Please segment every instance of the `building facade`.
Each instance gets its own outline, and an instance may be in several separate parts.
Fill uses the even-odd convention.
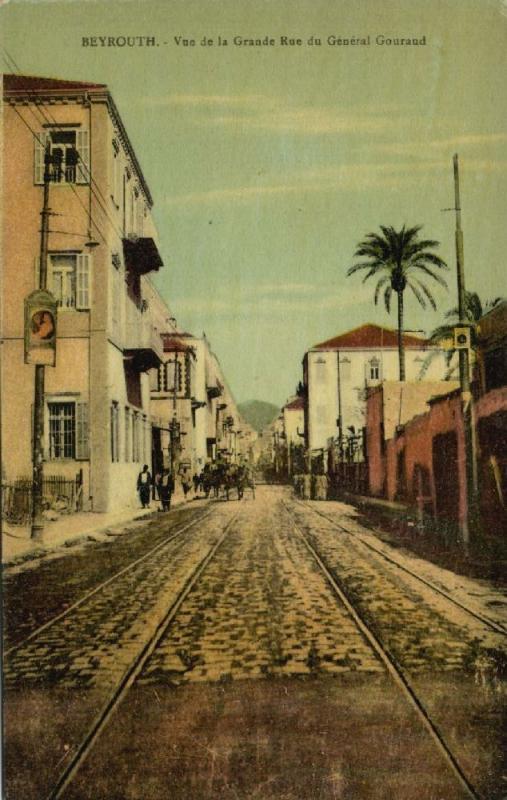
[[[206,463],[220,459],[235,463],[251,459],[251,447],[256,434],[242,418],[224,376],[218,360],[205,336],[197,337],[189,333],[175,330],[163,334],[163,360],[157,372],[153,373],[151,385],[152,411],[160,423],[161,437],[161,453],[164,466],[170,467],[175,474],[200,474]]]
[[[435,383],[387,383],[369,392],[367,414],[367,440],[369,488],[371,494],[391,500],[396,500],[416,509],[421,520],[437,520],[441,530],[468,531],[470,519],[475,518],[475,532],[480,528],[482,537],[504,536],[507,525],[506,501],[507,487],[507,301],[499,304],[478,322],[475,340],[475,364],[472,385],[472,397],[468,411],[472,442],[471,459],[477,498],[470,497],[469,478],[467,474],[467,423],[463,406],[470,401],[462,397],[458,381]]]
[[[397,332],[377,325],[366,324],[314,346],[305,355],[303,361],[303,377],[305,396],[305,446],[311,454],[326,450],[332,440],[356,435],[362,431],[365,425],[366,398],[368,389],[386,380],[397,380],[399,371]],[[443,379],[446,371],[445,352],[431,347],[424,338],[411,334],[404,334],[407,381]]]
[[[72,479],[80,475],[83,510],[110,511],[136,505],[136,476],[144,463],[151,464],[152,438],[149,371],[157,368],[163,355],[161,338],[150,307],[151,276],[163,266],[151,213],[153,199],[114,101],[105,85],[6,74],[4,78],[3,263],[3,302],[2,421],[3,443],[2,477],[6,482],[31,475],[32,451],[31,423],[34,398],[34,367],[24,363],[24,299],[39,286],[41,214],[45,175],[45,153],[49,153],[49,219],[47,287],[57,301],[56,367],[45,367],[44,428],[44,475]]]

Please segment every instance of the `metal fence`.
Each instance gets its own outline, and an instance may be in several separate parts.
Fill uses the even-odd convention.
[[[346,492],[359,495],[366,495],[368,492],[368,469],[367,462],[346,463],[341,462],[335,465],[335,470],[334,474],[330,475],[330,496],[337,497],[341,493]]]
[[[43,480],[43,507],[47,509],[51,508],[64,513],[82,510],[82,474],[78,473],[74,480],[65,478],[61,476],[45,476]],[[13,483],[2,483],[2,518],[14,524],[27,524],[31,518],[32,508],[32,481],[28,478],[17,478]]]

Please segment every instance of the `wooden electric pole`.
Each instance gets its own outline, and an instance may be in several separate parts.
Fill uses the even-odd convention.
[[[32,492],[32,505],[31,538],[38,539],[42,537],[44,525],[42,516],[43,492],[43,462],[44,410],[45,368],[44,364],[35,364],[34,404],[33,411]],[[47,270],[49,219],[50,215],[49,202],[50,167],[51,161],[50,146],[48,142],[45,149],[44,160],[43,206],[41,213],[41,228],[38,289],[47,290]]]
[[[466,506],[464,515],[460,525],[463,544],[467,547],[470,541],[471,532],[477,523],[478,497],[477,472],[474,419],[473,410],[473,400],[470,388],[470,348],[467,346],[458,350],[460,387],[464,430],[465,462]],[[466,327],[471,325],[467,315],[464,269],[463,231],[461,225],[461,215],[458,156],[456,153],[453,158],[455,199],[456,228],[455,233],[457,277],[458,305],[459,325]],[[467,341],[471,342],[468,336]]]

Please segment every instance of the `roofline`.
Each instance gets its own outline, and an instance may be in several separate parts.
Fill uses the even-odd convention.
[[[369,327],[375,328],[381,331],[386,331],[393,334],[398,335],[398,331],[396,328],[392,328],[377,324],[379,323],[366,322],[331,338],[331,340],[339,338],[343,336],[349,336],[362,329]],[[342,349],[339,347],[324,347],[330,340],[328,339],[311,347],[307,352],[315,350],[332,350]],[[419,337],[414,333],[410,331],[404,331],[403,336],[409,336],[416,339],[420,338],[421,343],[427,343],[429,340],[424,337]],[[362,349],[359,347],[349,347],[349,349]],[[397,349],[396,344],[392,348]],[[387,349],[383,345],[381,349]]]
[[[306,351],[306,353],[321,352],[333,352],[346,350],[352,352],[362,350],[389,350],[398,351],[398,347],[395,345],[382,345],[368,345],[352,346],[348,345],[344,346],[326,347],[313,347]],[[416,350],[425,349],[443,349],[445,348],[432,347],[428,341],[422,339],[421,345],[409,344],[405,344],[403,349],[406,350],[412,349]]]
[[[54,88],[6,89],[3,85],[3,95],[6,100],[13,100],[17,98],[25,102],[33,97],[43,100],[46,97],[71,97],[82,98],[83,102],[102,102],[106,104],[111,117],[118,127],[122,141],[134,167],[150,207],[153,207],[153,199],[142,169],[113,98],[106,84],[96,84],[91,86],[83,82],[82,88],[78,86],[67,86],[63,85],[59,88]],[[44,80],[44,76],[27,76],[10,73],[21,79],[40,78]],[[68,80],[69,84],[75,83]],[[65,80],[61,79],[64,85]]]

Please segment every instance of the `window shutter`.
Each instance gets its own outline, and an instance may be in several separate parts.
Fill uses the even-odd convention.
[[[81,184],[88,184],[90,179],[90,159],[89,136],[88,130],[77,130],[77,147],[79,158],[77,166],[76,183]]]
[[[88,404],[78,402],[76,405],[76,446],[75,450],[76,454],[76,460],[87,460],[89,457],[89,446],[88,423]]]
[[[39,185],[44,183],[44,163],[45,149],[49,134],[46,132],[40,132],[34,136],[34,183]]]
[[[81,310],[90,308],[91,294],[91,256],[87,254],[78,254],[76,265],[76,308]]]

